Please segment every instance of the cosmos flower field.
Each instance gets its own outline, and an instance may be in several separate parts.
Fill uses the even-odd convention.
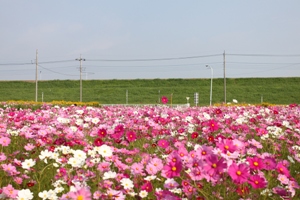
[[[207,199],[299,199],[300,163],[300,106],[295,104],[289,105],[267,106],[251,105],[245,106],[171,107],[167,105],[126,107],[122,106],[105,106],[101,107],[77,106],[60,107],[44,104],[38,109],[18,109],[8,105],[0,110],[0,199],[47,199],[78,200],[101,199],[173,199]]]

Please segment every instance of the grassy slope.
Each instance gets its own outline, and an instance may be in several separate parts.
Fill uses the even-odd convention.
[[[159,96],[166,96],[171,100],[172,93],[172,104],[183,104],[187,102],[185,97],[190,97],[190,103],[194,106],[194,93],[198,92],[200,97],[199,101],[200,105],[209,105],[210,83],[210,79],[151,79],[147,80],[143,79],[137,79],[133,80],[83,80],[83,101],[97,101],[103,104],[126,104],[126,90],[128,90],[128,104],[154,104],[158,102]],[[236,79],[226,78],[227,101],[231,101],[236,98],[239,102],[252,103],[260,103],[262,95],[264,102],[279,104],[283,104],[300,103],[300,78],[242,78]],[[67,80],[54,80],[52,81],[40,81],[38,85],[38,100],[42,102],[42,92],[44,101],[62,100],[69,101],[79,101],[80,86],[79,81]],[[0,84],[0,101],[13,100],[35,100],[35,82],[15,81],[2,81]],[[220,103],[224,101],[224,79],[213,79],[213,103]]]

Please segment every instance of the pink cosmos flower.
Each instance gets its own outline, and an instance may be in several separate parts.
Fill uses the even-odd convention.
[[[239,184],[246,182],[250,174],[249,173],[249,167],[245,164],[244,163],[237,165],[236,163],[232,163],[229,167],[228,169],[228,173],[230,176],[234,181],[235,182]]]
[[[146,165],[146,172],[151,175],[154,175],[158,173],[158,170],[156,166],[155,166],[151,163],[150,163]]]
[[[154,159],[151,159],[149,163],[156,167],[156,168],[158,171],[162,170],[163,166],[163,163],[161,159],[157,158],[152,158]]]
[[[21,177],[15,177],[13,178],[15,182],[15,183],[20,184],[18,185],[22,184],[23,180]]]
[[[283,174],[278,174],[278,178],[277,178],[282,184],[286,184],[286,186],[289,182],[289,179],[287,178],[288,177]]]
[[[223,153],[226,153],[228,150],[231,154],[232,153],[236,150],[236,146],[234,144],[232,140],[226,139],[222,139],[224,140],[220,140],[222,141],[216,144],[218,148],[222,150]]]
[[[68,196],[72,199],[90,200],[92,200],[92,195],[89,189],[90,188],[84,187],[80,187],[76,188],[78,190],[74,192],[69,192]]]
[[[131,167],[131,170],[133,174],[137,175],[141,175],[143,172],[144,166],[140,163],[133,163]]]
[[[8,146],[9,145],[11,141],[10,138],[3,136],[5,137],[0,137],[0,144],[3,146]]]
[[[11,198],[13,199],[17,197],[18,194],[18,190],[14,189],[12,185],[8,184],[10,185],[8,185],[5,187],[3,187],[3,191],[2,191],[5,196],[6,194],[6,197]]]
[[[249,182],[254,189],[265,188],[267,184],[266,180],[264,180],[266,179],[258,175],[254,175],[250,177],[248,182]]]
[[[199,159],[205,159],[208,155],[212,154],[212,152],[213,148],[210,146],[203,145],[199,147],[196,149],[196,154]]]
[[[5,154],[4,153],[0,153],[0,162],[6,160],[7,158]]]
[[[5,171],[9,176],[13,176],[19,174],[19,172],[17,171],[15,166],[9,163],[10,164],[1,164],[1,166],[4,172]]]
[[[179,185],[174,179],[167,179],[164,184],[164,188],[169,189],[177,188]]]
[[[24,149],[28,151],[30,151],[35,148],[35,145],[34,145],[30,143],[28,143],[28,144],[24,146]]]
[[[155,195],[157,200],[179,200],[182,198],[180,198],[171,192],[167,190],[162,190],[155,193]]]

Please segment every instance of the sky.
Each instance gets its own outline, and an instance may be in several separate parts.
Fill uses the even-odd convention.
[[[110,1],[96,0],[82,1],[78,0],[48,1],[33,0],[27,1],[9,0],[0,0],[0,80],[36,80],[71,80],[135,79],[204,78],[224,78],[269,77],[300,77],[300,0],[232,0],[228,1],[220,0],[192,0],[188,1],[176,0],[115,0]]]

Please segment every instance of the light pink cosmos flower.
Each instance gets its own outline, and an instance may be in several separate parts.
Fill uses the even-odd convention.
[[[10,138],[3,136],[4,137],[0,137],[0,144],[3,146],[8,146],[10,144],[11,140]]]
[[[149,163],[156,167],[156,168],[158,171],[162,170],[163,166],[163,163],[161,159],[157,158],[152,158],[154,159],[151,159]]]
[[[73,192],[69,192],[68,194],[68,198],[69,197],[72,199],[77,199],[88,200],[92,200],[92,195],[90,189],[86,187],[78,187],[76,188],[77,190]]]
[[[286,184],[286,186],[289,182],[289,180],[286,175],[282,174],[278,174],[277,180],[278,179],[282,184]]]
[[[144,166],[140,163],[133,163],[131,167],[131,172],[136,175],[141,175],[143,172]]]
[[[6,160],[7,158],[5,154],[4,153],[0,153],[0,162]]]
[[[19,172],[17,171],[15,166],[9,163],[10,164],[1,164],[1,166],[4,172],[5,171],[9,176],[13,176],[19,174]]]
[[[24,146],[24,148],[26,151],[30,151],[34,149],[35,147],[36,146],[30,143],[28,143],[28,144]]]
[[[13,199],[17,197],[18,194],[18,190],[14,189],[12,185],[8,184],[10,185],[8,185],[5,187],[3,187],[3,191],[2,191],[5,196],[6,194],[6,197],[11,198]]]
[[[151,175],[154,175],[158,173],[158,171],[157,167],[150,163],[146,165],[146,172]]]

